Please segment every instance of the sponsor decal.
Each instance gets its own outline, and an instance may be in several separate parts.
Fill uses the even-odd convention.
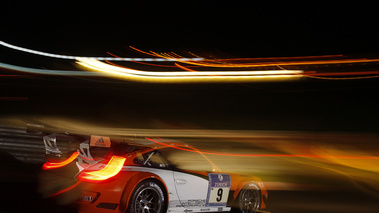
[[[164,200],[164,196],[163,192],[160,187],[156,184],[152,182],[150,182],[150,186],[155,188],[158,189],[159,192],[161,196],[162,200],[163,202]]]
[[[218,178],[220,182],[221,181],[222,183],[223,179],[223,175],[222,174],[218,174]]]
[[[186,200],[181,202],[182,204],[182,206],[187,207],[192,207],[205,206],[205,202],[206,204],[205,200],[199,199],[192,199],[190,200]]]
[[[111,141],[109,137],[99,136],[91,135],[90,146],[97,147],[105,147],[107,148],[111,146]]]

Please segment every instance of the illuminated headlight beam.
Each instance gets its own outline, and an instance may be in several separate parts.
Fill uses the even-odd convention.
[[[199,61],[204,59],[202,58],[132,58],[112,57],[91,57],[73,56],[56,54],[48,53],[29,49],[17,46],[1,41],[0,40],[0,45],[13,49],[38,55],[39,55],[56,58],[65,59],[71,59],[75,60],[82,59],[93,59],[100,60],[105,61],[103,60],[112,61],[145,61],[155,62],[176,61]]]

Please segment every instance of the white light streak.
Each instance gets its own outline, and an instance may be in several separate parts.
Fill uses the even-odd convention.
[[[82,71],[54,70],[42,69],[30,68],[18,66],[2,63],[0,61],[0,68],[21,72],[33,74],[51,75],[55,75],[74,76],[83,76],[81,77],[90,76],[106,76],[106,74],[92,72]]]
[[[0,45],[13,49],[38,55],[39,55],[56,58],[65,59],[71,59],[75,60],[84,59],[94,59],[102,61],[106,60],[109,61],[139,61],[155,62],[176,61],[200,61],[204,59],[202,58],[132,58],[112,57],[90,57],[74,56],[55,54],[38,51],[25,48],[17,46],[1,41],[0,40]]]

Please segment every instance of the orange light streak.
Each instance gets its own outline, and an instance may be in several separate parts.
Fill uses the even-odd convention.
[[[379,62],[379,59],[372,59],[361,58],[357,59],[345,59],[323,60],[316,60],[300,61],[278,62],[269,62],[247,63],[236,64],[230,63],[221,63],[217,60],[213,60],[205,59],[201,61],[182,61],[179,59],[176,59],[181,62],[194,65],[212,67],[236,68],[251,67],[275,66],[292,65],[310,65],[319,64],[317,65],[324,64],[331,64],[352,63],[374,62]],[[177,58],[168,57],[155,53],[156,55],[154,56],[159,56],[164,58],[167,59],[175,59]]]
[[[138,52],[148,55],[153,56],[157,56],[157,55],[147,52],[143,51],[132,46],[129,46],[130,48]]]
[[[378,75],[379,73],[379,71],[360,71],[358,72],[342,72],[326,73],[313,73],[307,74],[305,71],[304,74],[306,76],[337,76],[354,75]]]
[[[71,186],[67,188],[61,190],[55,193],[50,195],[50,197],[54,197],[69,191],[73,189],[81,183],[81,181],[79,181],[77,182]]]
[[[76,152],[75,152],[67,159],[61,162],[57,163],[47,162],[43,164],[43,169],[45,170],[50,169],[54,169],[62,167],[67,165],[73,161],[78,157],[79,153],[77,150]]]
[[[108,54],[112,56],[117,58],[121,58],[121,57],[116,55],[109,52],[107,52]]]
[[[163,67],[177,67],[173,65],[165,65],[159,64],[155,64],[144,62],[136,61],[132,61],[135,63],[137,63],[150,66]],[[112,63],[113,65],[115,64],[113,63]],[[119,64],[118,66],[120,66]],[[123,67],[122,65],[121,67]]]
[[[342,55],[323,55],[319,56],[302,56],[284,57],[273,57],[255,58],[236,58],[218,59],[204,59],[204,61],[245,61],[254,61],[259,60],[257,61],[269,60],[273,60],[277,61],[284,60],[303,59],[303,60],[310,59],[332,58],[341,57],[345,57]],[[190,54],[196,57],[201,58],[203,57],[197,55],[193,53]]]
[[[172,148],[191,152],[199,152],[203,154],[214,155],[224,156],[239,157],[286,157],[307,158],[334,158],[355,159],[366,159],[379,160],[379,157],[367,156],[333,156],[313,155],[305,155],[285,154],[240,154],[230,153],[216,152],[204,150],[205,151],[199,151],[201,150],[196,151],[181,147],[170,145],[171,144],[162,143],[147,137],[146,139],[150,140],[151,141],[160,145]]]
[[[186,58],[174,52],[170,52],[170,54],[176,56],[174,57],[182,58]]]
[[[193,70],[183,66],[177,63],[175,63],[176,66],[184,70],[192,72],[198,72],[195,70]]]

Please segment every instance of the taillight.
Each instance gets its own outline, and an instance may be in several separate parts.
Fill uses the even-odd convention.
[[[121,170],[123,166],[126,159],[126,158],[118,156],[113,156],[110,160],[105,167],[97,171],[90,171],[86,172],[84,171],[80,174],[79,174],[78,178],[83,181],[95,181],[93,182],[102,181],[108,179],[118,174]]]
[[[75,152],[67,159],[61,162],[56,163],[50,162],[48,162],[44,163],[43,168],[45,170],[50,169],[54,169],[62,167],[66,165],[67,165],[73,161],[78,157],[79,153],[77,150],[76,152]]]

